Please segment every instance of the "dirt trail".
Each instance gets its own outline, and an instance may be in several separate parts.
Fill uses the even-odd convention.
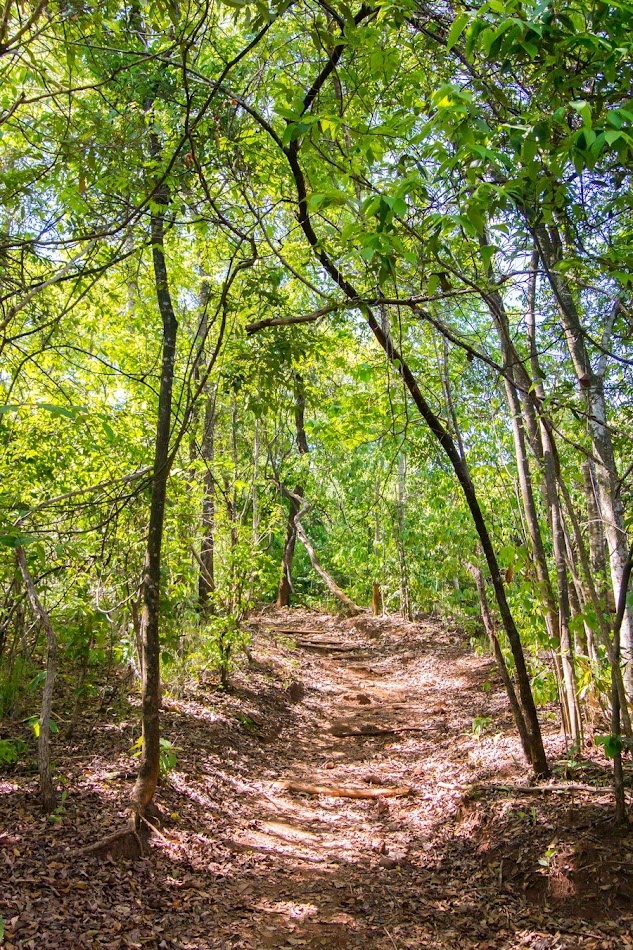
[[[427,948],[492,950],[633,947],[633,840],[629,834],[611,834],[609,795],[601,792],[534,792],[530,788],[503,694],[489,659],[469,655],[459,633],[430,623],[417,625],[363,617],[343,622],[306,611],[281,611],[262,616],[255,624],[254,664],[238,673],[232,693],[222,696],[211,685],[183,684],[179,697],[165,700],[164,733],[177,747],[178,763],[157,797],[166,821],[147,858],[131,865],[72,858],[74,848],[116,827],[129,783],[135,710],[128,709],[125,719],[85,730],[61,770],[68,778],[68,798],[56,824],[41,822],[32,799],[33,779],[19,774],[0,784],[0,828],[6,872],[0,903],[7,926],[6,947],[151,947],[190,950],[213,948]],[[288,781],[376,790],[388,786],[411,787],[409,796],[361,800],[295,793],[283,785]],[[605,781],[600,766],[579,771],[576,783]],[[560,739],[552,727],[546,741],[553,759],[560,754]]]

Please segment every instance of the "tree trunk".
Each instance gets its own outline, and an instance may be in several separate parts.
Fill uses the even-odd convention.
[[[621,589],[623,574],[627,561],[627,537],[611,433],[608,423],[604,387],[606,360],[613,325],[619,304],[615,305],[605,328],[601,355],[594,372],[587,348],[579,313],[568,280],[555,268],[562,255],[562,243],[556,228],[550,234],[544,226],[539,226],[535,233],[541,255],[556,301],[569,352],[587,413],[587,422],[595,461],[596,485],[604,532],[607,542],[613,595],[616,603]],[[633,695],[633,613],[627,604],[624,611],[620,633],[625,685],[629,700]]]
[[[492,646],[498,670],[503,681],[523,748],[526,753],[530,746],[530,742],[525,719],[510,676],[496,632],[494,621],[488,603],[483,576],[479,568],[471,564],[466,564],[467,568],[474,578],[477,588],[482,619],[487,634]]]
[[[494,289],[484,296],[496,326],[501,346],[505,373],[504,383],[511,414],[511,421],[521,498],[538,579],[546,609],[545,620],[550,639],[555,643],[559,655],[554,657],[555,671],[559,689],[563,726],[566,733],[576,744],[582,731],[576,693],[570,626],[569,592],[565,553],[563,525],[556,485],[556,467],[550,433],[541,416],[536,416],[534,406],[529,397],[533,385],[512,341],[504,301],[498,290]],[[529,430],[530,442],[543,472],[544,498],[552,531],[557,580],[558,604],[555,598],[548,567],[533,490],[525,437],[524,421]],[[527,323],[532,368],[536,375],[539,397],[543,397],[542,375],[538,363],[533,336],[534,300],[535,286],[530,286],[530,319]],[[518,397],[517,378],[523,392],[523,400]]]
[[[281,564],[281,571],[278,592],[277,607],[286,607],[290,606],[293,590],[292,581],[292,571],[297,534],[295,521],[302,503],[296,499],[302,499],[304,494],[303,484],[295,487],[294,492],[287,495],[290,505]],[[309,451],[305,429],[305,388],[303,379],[299,372],[294,373],[294,406],[295,432],[298,451],[301,456],[307,455]]]
[[[281,564],[281,572],[278,591],[277,607],[286,607],[290,606],[293,589],[292,582],[292,570],[297,534],[295,524],[295,520],[300,508],[300,503],[291,497],[289,501],[289,510]],[[303,494],[302,486],[297,486],[293,494],[301,498]]]
[[[375,575],[378,579],[373,581],[372,590],[372,614],[376,616],[383,613],[384,609],[384,600],[380,581],[383,573],[378,566],[378,557],[381,552],[382,545],[381,540],[380,506],[381,496],[381,480],[377,477],[375,492],[375,496],[373,542],[370,549],[369,554],[373,556]]]
[[[620,736],[620,712],[619,693],[615,673],[619,668],[620,632],[626,609],[628,589],[633,563],[633,545],[628,553],[626,562],[623,569],[621,587],[618,595],[616,619],[614,625],[614,642],[613,646],[614,660],[612,667],[612,718],[611,731],[614,742],[614,766],[613,770],[614,782],[615,816],[617,823],[624,823],[626,819],[626,804],[624,788],[624,778],[622,760],[622,746]]]
[[[56,794],[51,774],[50,755],[50,747],[52,703],[56,669],[56,637],[48,614],[39,597],[29,570],[23,547],[18,545],[15,550],[16,559],[21,572],[27,594],[35,615],[44,629],[46,640],[46,675],[42,697],[39,724],[38,749],[38,761],[40,784],[40,792],[42,807],[46,814],[50,814],[56,806]]]
[[[362,612],[362,609],[352,601],[336,583],[329,573],[322,566],[300,520],[302,516],[306,514],[309,507],[304,505],[298,512],[295,518],[295,527],[297,536],[307,551],[311,564],[316,573],[320,576],[333,596],[342,604],[347,614],[353,616]],[[296,500],[298,504],[300,500],[298,497]]]
[[[205,465],[203,480],[202,521],[202,537],[200,551],[200,568],[198,580],[198,604],[202,616],[208,616],[213,610],[213,596],[215,592],[215,566],[214,562],[215,546],[215,489],[214,466],[214,436],[216,413],[216,390],[214,386],[207,394],[204,418],[204,428],[201,449],[201,456]]]
[[[134,806],[139,815],[143,815],[154,796],[159,774],[160,752],[160,646],[159,635],[161,558],[167,484],[170,465],[169,447],[171,424],[171,409],[176,351],[177,323],[169,288],[168,275],[164,252],[164,210],[169,202],[169,192],[164,184],[156,192],[154,200],[163,210],[151,214],[152,254],[156,295],[163,326],[161,379],[160,383],[147,548],[143,586],[142,641],[143,651],[142,680],[142,755],[133,797]]]
[[[561,492],[572,528],[580,561],[585,579],[586,588],[598,621],[597,634],[602,645],[607,651],[618,690],[621,717],[625,733],[629,738],[633,738],[633,727],[631,723],[625,687],[620,666],[614,655],[614,647],[611,637],[611,631],[604,613],[604,605],[600,599],[594,582],[594,578],[582,535],[581,529],[568,491],[562,479],[560,485]]]
[[[562,678],[560,693],[565,732],[577,746],[581,735],[581,724],[576,691],[574,660],[570,627],[570,606],[563,520],[557,489],[557,477],[556,462],[550,429],[542,417],[538,417],[538,433],[534,432],[531,442],[539,452],[538,460],[542,467],[546,489],[544,496],[547,503],[552,535],[557,581],[558,607],[554,598],[535,502],[526,448],[523,421],[524,413],[528,424],[534,424],[534,413],[528,399],[520,401],[515,380],[517,376],[526,395],[532,389],[532,383],[511,339],[508,321],[503,299],[496,289],[486,295],[490,312],[495,322],[501,345],[505,373],[504,382],[511,414],[512,429],[521,495],[538,578],[546,608],[546,623],[550,637],[559,647]],[[541,373],[535,353],[532,361],[542,393]]]
[[[398,458],[397,503],[397,542],[400,582],[400,610],[404,619],[411,620],[410,594],[405,545],[404,540],[406,513],[406,466],[403,454],[399,453]]]
[[[379,583],[374,582],[372,589],[372,612],[373,616],[381,615],[383,611],[383,600],[381,587]]]
[[[591,568],[596,588],[606,607],[606,595],[605,584],[607,573],[605,553],[605,541],[602,521],[598,505],[596,490],[595,467],[594,463],[587,459],[582,464],[583,485],[585,500],[587,508],[589,548],[589,556]]]

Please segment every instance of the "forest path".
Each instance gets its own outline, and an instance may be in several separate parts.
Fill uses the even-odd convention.
[[[472,656],[459,632],[433,622],[418,624],[364,616],[344,621],[303,610],[264,613],[254,621],[253,663],[237,672],[230,693],[184,679],[176,697],[164,699],[163,732],[177,748],[178,764],[157,794],[166,821],[147,858],[130,865],[73,857],[73,851],[115,827],[130,784],[130,746],[136,722],[135,710],[108,727],[88,723],[64,767],[70,793],[59,823],[48,825],[36,817],[32,778],[1,784],[0,824],[8,802],[18,806],[12,832],[0,837],[12,875],[2,894],[9,948],[155,947],[188,950],[281,948],[478,950],[631,948],[633,843],[630,836],[610,833],[608,793],[537,793],[531,792],[505,699],[489,659]],[[293,792],[284,782],[369,789],[409,786],[408,796],[358,800]],[[553,756],[561,743],[552,727],[546,741]],[[595,765],[576,781],[586,782],[601,771]]]

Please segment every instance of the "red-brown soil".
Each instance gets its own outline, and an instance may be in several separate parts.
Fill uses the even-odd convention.
[[[134,695],[100,717],[88,707],[71,744],[56,740],[55,759],[66,797],[53,822],[38,814],[36,776],[24,767],[0,776],[0,912],[5,919],[5,948],[168,948],[184,950],[215,948],[349,948],[475,950],[633,948],[633,833],[612,826],[607,763],[598,756],[569,772],[553,713],[543,715],[547,749],[560,771],[545,788],[536,788],[525,769],[505,698],[490,660],[470,655],[459,632],[434,623],[406,624],[399,620],[362,617],[343,621],[302,610],[263,613],[254,623],[253,660],[234,674],[232,692],[221,694],[214,683],[189,683],[164,701],[163,733],[177,748],[177,765],[158,790],[157,801],[165,820],[144,858],[128,863],[75,854],[78,850],[123,825],[135,764],[129,750],[137,733],[138,708]],[[282,785],[287,780],[328,786],[410,786],[410,796],[369,800],[297,794]],[[392,729],[390,734],[345,736],[340,733]]]

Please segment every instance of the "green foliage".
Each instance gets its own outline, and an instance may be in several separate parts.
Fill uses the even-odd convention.
[[[159,761],[159,774],[163,779],[177,766],[177,747],[173,745],[171,741],[161,736],[159,742],[160,746]],[[141,756],[143,747],[143,739],[140,735],[139,737],[130,748],[129,752],[138,759]]]
[[[558,688],[554,672],[546,666],[539,662],[540,668],[531,679],[531,685],[535,701],[538,706],[545,706],[556,701],[558,697]]]
[[[558,851],[558,847],[556,843],[552,843],[545,851],[542,857],[538,858],[538,862],[540,866],[546,869],[550,869]]]
[[[324,566],[356,601],[366,606],[379,582],[386,609],[453,618],[471,635],[479,629],[479,605],[466,562],[482,562],[477,533],[451,466],[404,391],[403,359],[465,459],[503,571],[507,598],[528,655],[535,698],[541,706],[557,698],[546,619],[548,595],[539,577],[522,499],[505,382],[508,364],[528,375],[520,393],[554,434],[559,475],[585,544],[588,520],[580,467],[594,452],[586,380],[565,341],[583,341],[592,373],[604,364],[605,411],[623,515],[622,538],[631,525],[630,445],[633,429],[630,322],[633,261],[631,198],[633,146],[633,17],[628,5],[492,0],[480,7],[426,8],[424,30],[413,0],[390,0],[358,16],[337,0],[327,9],[237,0],[203,8],[106,0],[102,4],[57,3],[28,22],[9,3],[0,69],[0,294],[3,302],[0,410],[0,717],[32,710],[28,683],[42,663],[41,631],[30,628],[13,552],[22,543],[57,632],[64,674],[106,678],[136,651],[160,369],[161,325],[153,277],[148,215],[160,212],[156,182],[168,188],[166,263],[179,325],[171,432],[173,455],[163,540],[160,602],[163,667],[173,680],[208,668],[226,681],[247,639],[242,623],[253,603],[275,600],[288,508],[279,486],[301,486],[308,504],[304,526]],[[600,611],[587,602],[573,620],[580,701],[609,697],[608,659],[580,656],[587,627],[600,640]],[[525,419],[537,518],[555,603],[560,600],[540,451]],[[327,603],[326,589],[298,543],[293,571],[294,601]],[[214,545],[214,592],[202,609],[196,560],[209,531]],[[294,383],[299,372],[305,382],[308,453],[297,452]],[[368,316],[391,335],[402,355],[389,363],[368,326]],[[245,333],[247,324],[321,313],[317,321]],[[341,54],[312,99],[305,99],[336,40]],[[583,573],[568,511],[564,511],[573,574]],[[564,328],[560,301],[570,299],[579,319],[577,334]],[[533,309],[534,353],[525,328]],[[212,501],[212,528],[201,516]]]
[[[491,717],[487,716],[478,716],[473,718],[470,732],[478,739],[489,730],[492,723]]]
[[[37,684],[32,678],[33,672],[31,664],[27,659],[18,656],[10,660],[0,661],[0,718],[15,716],[20,708],[20,702],[29,688],[34,688]]]
[[[39,739],[41,726],[40,723],[40,717],[34,715],[24,720],[32,730],[33,736],[37,739]],[[60,731],[56,723],[51,719],[49,719],[48,723],[51,734],[55,735]]]
[[[517,818],[523,823],[530,826],[535,826],[538,822],[538,812],[536,807],[532,806],[528,811],[517,809]]]
[[[610,734],[608,735],[598,735],[594,736],[594,741],[597,746],[601,747],[608,758],[614,758],[615,754],[623,752],[624,744],[621,736]]]
[[[69,793],[64,789],[61,794],[59,802],[51,814],[48,815],[48,821],[52,824],[58,825],[62,823],[65,812],[65,804]]]
[[[238,654],[249,642],[249,635],[242,627],[237,618],[229,615],[210,618],[204,626],[202,634],[204,645],[203,650],[210,668],[219,670],[222,685],[226,687],[228,683],[228,677]]]
[[[14,740],[0,739],[0,770],[14,765],[18,762],[20,755],[26,750],[26,744],[19,740]]]

